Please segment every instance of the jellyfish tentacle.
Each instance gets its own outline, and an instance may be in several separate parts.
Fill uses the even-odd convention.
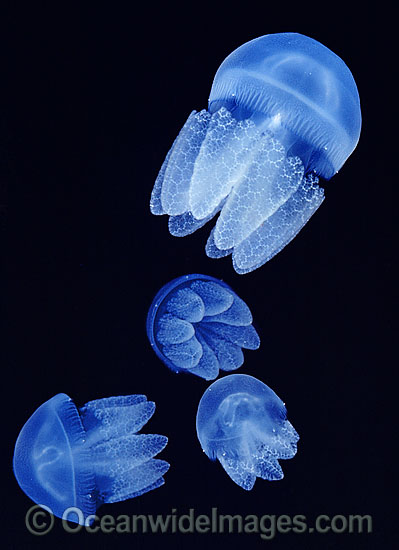
[[[94,466],[97,474],[103,475],[109,471],[110,467],[110,463],[114,460],[118,465],[118,471],[126,470],[139,465],[145,462],[156,455],[164,449],[167,444],[168,440],[166,436],[154,434],[130,434],[125,436],[112,438],[112,440],[104,441],[91,445],[92,457],[92,463]]]
[[[264,455],[255,458],[255,465],[256,476],[266,480],[271,481],[283,479],[284,475],[283,471],[280,465],[276,459],[269,455]]]
[[[157,215],[162,215],[166,213],[163,208],[161,199],[163,182],[164,180],[166,169],[169,163],[170,158],[177,142],[178,138],[176,138],[167,154],[155,181],[150,200],[150,210],[152,214]]]
[[[168,471],[170,465],[165,461],[157,459],[150,459],[144,463],[121,472],[118,472],[114,475],[105,476],[97,479],[97,483],[99,487],[99,492],[101,500],[105,503],[111,503],[136,497],[156,487],[158,487],[164,483],[163,475]]]
[[[83,425],[87,433],[89,441],[99,437],[104,440],[122,436],[131,433],[135,433],[141,429],[148,421],[154,413],[155,409],[155,403],[150,401],[143,401],[132,405],[126,406],[100,407],[97,403],[93,402],[79,409]]]
[[[251,312],[246,303],[241,299],[237,296],[234,296],[233,302],[229,308],[219,313],[212,315],[205,316],[203,320],[204,323],[220,322],[229,325],[242,326],[246,326],[251,325],[253,320]]]
[[[203,140],[205,137],[210,117],[209,113],[204,110],[200,112],[193,111],[190,115],[172,147],[171,154],[167,159],[167,163],[158,183],[151,201],[156,212],[160,211],[160,209],[170,215],[174,216],[183,214],[189,210],[189,187],[196,159]]]
[[[114,502],[137,496],[150,489],[168,469],[169,463],[152,459],[167,445],[167,437],[158,435],[136,433],[148,422],[155,410],[155,403],[142,400],[143,395],[136,399],[132,395],[124,398],[112,398],[104,403],[100,400],[93,401],[86,404],[80,409],[81,419],[87,435],[87,443],[90,447],[92,455],[92,464],[96,477],[96,485],[99,498],[102,502]]]
[[[238,245],[263,223],[287,201],[297,189],[303,177],[304,171],[302,163],[298,157],[287,157],[284,149],[278,141],[269,137],[264,143],[263,147],[257,154],[241,182],[233,188],[216,223],[214,239],[216,246],[221,249],[229,249]]]
[[[299,436],[289,421],[284,421],[282,428],[275,435],[272,440],[274,448],[276,449],[276,456],[281,459],[290,459],[296,454],[297,450],[297,443],[299,439]]]
[[[157,338],[160,343],[164,345],[173,344],[179,344],[188,341],[195,333],[193,326],[190,322],[179,318],[174,315],[166,313],[159,317],[159,325],[157,334]]]
[[[205,248],[206,255],[210,258],[218,259],[225,257],[233,253],[234,248],[223,250],[220,249],[216,246],[214,238],[215,232],[215,227],[213,227],[208,238]]]
[[[234,269],[240,274],[248,273],[258,268],[268,261],[285,247],[298,233],[320,206],[324,199],[324,190],[318,186],[318,178],[313,174],[309,174],[304,178],[296,192],[271,216],[257,229],[233,249],[232,254]]]
[[[228,310],[236,299],[232,293],[224,287],[212,281],[207,281],[197,280],[191,283],[190,287],[194,292],[200,296],[204,304],[204,321],[209,316],[213,317]]]
[[[207,132],[198,154],[190,184],[189,193],[189,204],[190,210],[195,218],[201,220],[210,215],[227,196],[234,185],[239,181],[246,170],[246,166],[250,163],[253,152],[260,134],[253,122],[249,120],[239,121],[233,118],[228,110],[223,107],[211,116]]]
[[[183,237],[189,235],[193,233],[198,229],[202,227],[211,219],[212,219],[219,209],[217,209],[209,216],[201,220],[197,220],[192,214],[191,212],[186,212],[180,215],[172,216],[169,218],[168,225],[169,231],[171,235],[178,237]]]
[[[203,319],[205,311],[205,306],[200,296],[190,288],[186,287],[186,288],[179,289],[167,300],[166,307],[167,311],[179,318],[189,322],[198,322]]]
[[[218,364],[220,369],[226,371],[236,370],[243,365],[244,357],[241,347],[234,343],[227,341],[211,331],[207,330],[205,326],[204,328],[200,329],[200,333],[207,344],[213,351],[217,358]]]
[[[218,450],[217,457],[222,466],[229,476],[233,481],[244,489],[248,491],[252,489],[255,483],[257,475],[245,469],[239,459],[229,456],[224,452],[226,451],[220,452]]]
[[[146,396],[141,394],[136,395],[118,396],[114,397],[104,398],[93,400],[86,403],[81,409],[93,410],[105,408],[120,407],[124,406],[129,407],[136,404],[141,403],[147,400]]]
[[[171,344],[163,347],[163,354],[169,359],[173,365],[179,369],[192,369],[197,366],[203,354],[203,349],[200,342],[198,340],[195,335],[187,341],[180,344]]]
[[[215,339],[221,339],[246,349],[257,349],[260,344],[260,340],[256,331],[252,325],[239,326],[227,325],[219,322],[209,323],[206,324],[206,332],[211,334]]]
[[[197,365],[192,368],[188,369],[190,373],[195,374],[207,380],[211,380],[217,377],[219,372],[220,364],[219,357],[216,352],[214,348],[208,344],[207,340],[203,336],[201,330],[197,328],[197,333],[196,331],[198,342],[200,343],[202,350],[202,355]]]

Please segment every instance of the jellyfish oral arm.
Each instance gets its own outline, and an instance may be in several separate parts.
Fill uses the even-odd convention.
[[[166,214],[170,216],[169,229],[174,236],[184,236],[190,234],[220,213],[206,246],[206,254],[214,259],[232,254],[234,269],[241,274],[250,272],[269,260],[293,239],[321,204],[324,198],[323,190],[318,186],[318,179],[315,174],[304,175],[304,167],[299,157],[290,157],[281,143],[269,133],[262,133],[251,120],[238,121],[223,107],[211,115],[205,111],[192,113],[170,151],[160,172],[152,194],[151,209],[154,214]],[[184,151],[184,171],[181,164]]]
[[[147,402],[145,396],[124,396],[124,397],[100,399],[86,403],[80,410],[83,425],[87,435],[87,443],[90,447],[92,459],[92,465],[96,478],[97,498],[100,502],[111,503],[135,497],[158,487],[164,483],[163,474],[169,469],[169,464],[165,461],[152,458],[166,446],[167,440],[166,436],[136,433],[146,424],[154,412],[155,408],[154,402]]]

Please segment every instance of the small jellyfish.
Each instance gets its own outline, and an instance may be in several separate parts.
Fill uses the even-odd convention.
[[[220,369],[227,371],[235,370],[243,364],[244,358],[242,348],[254,350],[260,346],[260,339],[252,324],[252,316],[248,307],[226,283],[210,276],[197,274],[191,274],[174,279],[163,287],[156,295],[149,310],[147,318],[147,335],[152,346],[159,358],[174,372],[188,372],[209,380],[217,378]]]
[[[154,413],[155,404],[142,395],[135,395],[105,398],[88,402],[79,410],[67,395],[61,393],[48,400],[37,409],[22,428],[15,446],[13,465],[15,476],[22,490],[37,504],[47,506],[55,516],[62,517],[65,511],[72,507],[79,510],[69,513],[66,519],[82,524],[91,524],[97,508],[104,503],[111,503],[133,498],[164,484],[163,474],[170,468],[167,462],[152,458],[166,446],[168,439],[163,435],[137,434]]]
[[[218,214],[218,218],[206,245],[206,254],[213,259],[232,254],[233,267],[239,275],[253,271],[271,259],[292,240],[324,200],[324,191],[318,184],[318,176],[328,180],[338,171],[356,147],[360,135],[361,115],[358,91],[350,70],[338,56],[317,41],[297,33],[282,33],[263,36],[244,44],[227,57],[217,71],[210,94],[207,110],[192,112],[165,159],[155,183],[150,202],[151,212],[156,215],[169,214],[169,232],[175,236],[185,236],[192,233]]]
[[[268,480],[278,480],[284,477],[278,459],[290,459],[296,454],[299,437],[294,428],[286,418],[286,408],[280,398],[266,385],[252,376],[236,374],[227,376],[213,383],[205,392],[199,404],[196,421],[198,438],[204,451],[211,460],[218,459],[232,480],[247,491],[252,489],[257,477]]]

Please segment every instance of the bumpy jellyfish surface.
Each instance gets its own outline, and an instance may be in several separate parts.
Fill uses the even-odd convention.
[[[162,288],[155,297],[149,310],[147,318],[147,335],[154,350],[160,359],[174,372],[185,372],[194,374],[207,380],[216,379],[220,370],[231,371],[240,367],[244,361],[242,348],[253,350],[259,347],[260,339],[252,323],[252,315],[248,307],[226,283],[210,276],[198,274],[191,274],[174,279]]]
[[[156,215],[169,214],[169,231],[174,237],[191,234],[219,213],[206,245],[206,254],[213,259],[232,254],[233,265],[237,273],[243,274],[256,269],[272,258],[292,240],[321,204],[325,196],[317,177],[329,179],[338,171],[355,148],[360,135],[361,115],[358,91],[350,70],[338,56],[317,41],[297,33],[282,33],[263,36],[241,46],[226,58],[216,73],[210,94],[207,110],[192,112],[166,157],[155,183],[150,202],[151,212]]]
[[[284,477],[278,459],[291,459],[296,453],[299,436],[286,417],[286,408],[280,398],[266,385],[252,376],[237,374],[224,377],[213,383],[205,392],[199,404],[196,421],[198,438],[205,453],[212,460],[218,459],[227,473],[234,482],[246,490],[252,490],[257,477],[267,480],[278,480]]]
[[[69,508],[74,508],[65,519],[82,524],[91,524],[97,508],[104,503],[111,503],[133,498],[158,487],[164,483],[163,474],[170,468],[167,462],[153,458],[167,445],[166,436],[138,433],[154,413],[155,404],[142,395],[135,395],[105,398],[88,402],[79,410],[66,394],[58,394],[38,408],[22,428],[16,443],[13,462],[14,473],[22,490],[37,504],[47,506],[55,516],[62,517]]]

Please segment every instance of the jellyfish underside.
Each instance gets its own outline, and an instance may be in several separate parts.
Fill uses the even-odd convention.
[[[318,183],[318,175],[328,179],[340,168],[356,145],[360,129],[360,115],[356,86],[345,64],[324,46],[302,35],[285,34],[262,37],[246,44],[231,54],[222,64],[215,77],[210,96],[208,111],[192,112],[164,161],[154,186],[150,205],[152,214],[169,214],[169,232],[175,236],[185,236],[195,231],[218,214],[217,220],[206,245],[206,252],[209,257],[218,258],[232,254],[233,266],[238,273],[247,273],[267,262],[291,241],[322,203],[325,193]]]
[[[296,453],[296,444],[299,438],[294,428],[286,418],[285,406],[275,394],[261,382],[249,376],[243,375],[231,375],[211,385],[211,393],[205,393],[200,405],[197,417],[197,430],[200,441],[207,456],[213,460],[217,459],[234,482],[246,490],[252,490],[257,477],[271,481],[283,478],[283,472],[278,460],[292,458]]]
[[[14,456],[14,471],[19,484],[28,496],[37,503],[48,506],[54,515],[62,518],[65,510],[74,507],[81,511],[68,513],[67,519],[79,523],[92,523],[96,509],[104,503],[111,503],[135,497],[158,487],[164,483],[163,475],[169,468],[168,462],[152,458],[166,446],[167,438],[163,435],[137,434],[153,414],[155,407],[154,402],[147,402],[145,395],[136,395],[106,398],[88,402],[78,410],[70,398],[64,394],[58,394],[38,408],[22,429],[16,444]]]
[[[180,277],[165,285],[154,299],[147,317],[147,333],[154,350],[164,363],[173,371],[190,373],[208,380],[216,378],[220,370],[231,371],[240,367],[244,361],[243,349],[257,349],[260,344],[259,336],[252,325],[252,316],[248,307],[226,283],[206,275],[193,274]]]

